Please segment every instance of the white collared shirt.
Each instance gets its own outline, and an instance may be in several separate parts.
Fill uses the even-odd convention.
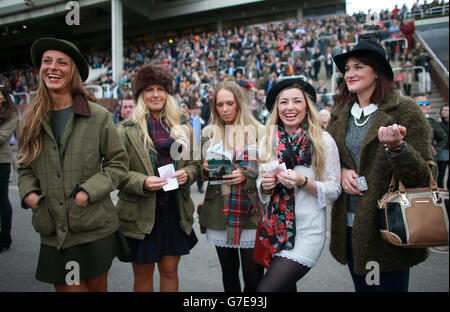
[[[361,117],[362,113],[364,113],[364,116],[367,116],[371,114],[377,110],[378,108],[379,107],[375,104],[371,104],[367,106],[362,109],[360,108],[359,104],[355,102],[352,107],[351,109],[351,113],[355,118],[359,120]]]

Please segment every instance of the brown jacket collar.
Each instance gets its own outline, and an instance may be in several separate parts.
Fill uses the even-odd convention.
[[[91,114],[87,98],[84,95],[80,94],[76,94],[73,98],[73,113],[79,115],[87,117],[90,117]]]

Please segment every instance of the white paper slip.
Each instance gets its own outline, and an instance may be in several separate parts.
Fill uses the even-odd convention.
[[[168,184],[167,184],[163,186],[163,190],[167,192],[178,188],[179,187],[178,182],[176,178],[172,178],[175,172],[175,169],[173,164],[169,164],[158,168],[159,176],[164,179],[168,179]]]
[[[277,160],[267,163],[265,163],[261,164],[261,171],[267,172],[270,173],[276,173],[277,169],[279,164]]]

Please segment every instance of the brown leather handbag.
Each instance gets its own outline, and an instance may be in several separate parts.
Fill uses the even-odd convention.
[[[420,188],[405,188],[404,184],[399,180],[398,190],[394,191],[397,179],[393,173],[388,192],[378,202],[378,206],[380,210],[380,230],[382,238],[392,244],[400,247],[411,248],[418,248],[444,246],[449,244],[449,223],[448,219],[449,199],[449,191],[446,189],[439,189],[430,169],[430,181],[428,187]],[[437,166],[434,162],[428,161],[429,165]]]

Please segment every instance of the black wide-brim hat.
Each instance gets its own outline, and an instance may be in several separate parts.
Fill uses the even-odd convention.
[[[265,105],[270,112],[271,112],[277,96],[281,91],[291,86],[295,85],[307,93],[314,103],[316,102],[316,92],[313,86],[311,85],[303,79],[299,78],[290,78],[288,79],[284,79],[277,82],[269,91],[266,97],[266,101]]]
[[[386,52],[384,48],[377,42],[373,40],[369,39],[361,39],[354,47],[351,51],[334,56],[333,60],[341,73],[345,74],[345,66],[348,58],[355,56],[362,55],[367,55],[375,58],[380,67],[386,74],[388,78],[392,81],[394,77],[393,70],[386,57]]]
[[[42,57],[43,53],[48,50],[55,50],[60,51],[66,54],[73,60],[77,67],[83,82],[88,78],[89,74],[89,66],[86,60],[82,54],[76,46],[71,42],[65,40],[49,37],[41,38],[37,40],[32,44],[31,49],[31,58],[33,63],[35,67],[39,69],[41,65]]]

